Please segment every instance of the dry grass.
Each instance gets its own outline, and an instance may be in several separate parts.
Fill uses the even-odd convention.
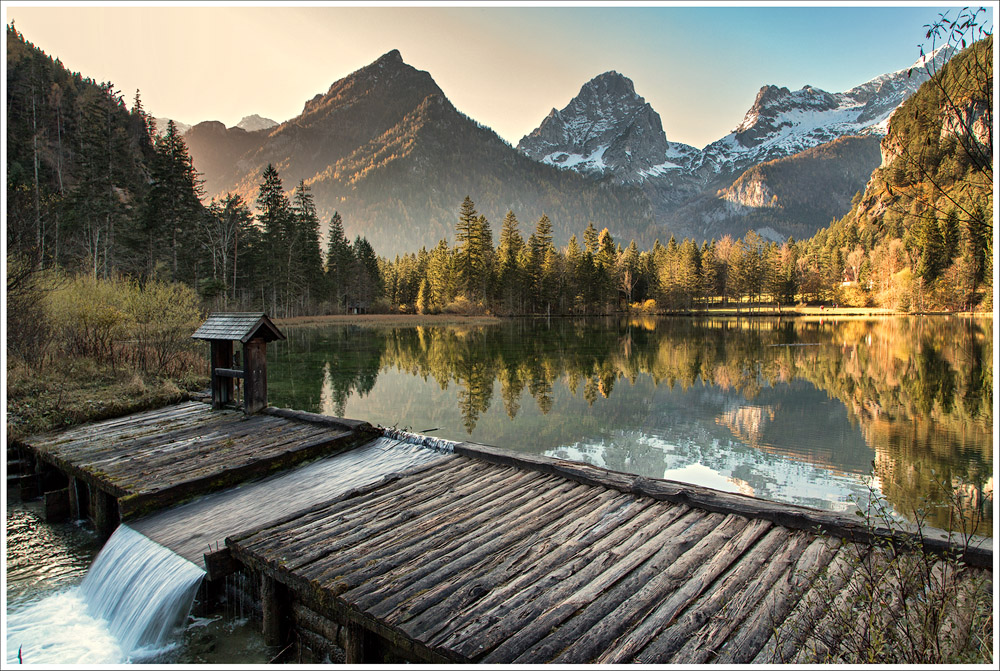
[[[208,384],[208,377],[190,372],[176,379],[144,375],[131,369],[125,370],[96,362],[91,358],[55,359],[41,369],[31,368],[16,358],[9,358],[7,368],[7,421],[8,439],[21,439],[27,436],[179,402],[187,398],[190,391],[204,390]]]

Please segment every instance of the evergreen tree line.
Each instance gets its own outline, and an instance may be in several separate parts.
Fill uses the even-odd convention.
[[[467,196],[460,207],[454,247],[443,239],[434,248],[380,262],[386,302],[396,309],[424,313],[477,310],[500,314],[604,314],[632,308],[665,311],[690,310],[708,305],[753,306],[764,300],[792,302],[799,292],[800,246],[792,240],[779,245],[751,232],[737,241],[728,236],[699,244],[687,238],[679,244],[672,236],[665,246],[656,241],[651,249],[640,251],[634,240],[623,247],[606,227],[599,232],[591,221],[582,233],[582,246],[574,234],[562,250],[553,243],[550,220],[543,214],[526,240],[515,213],[509,210],[501,225],[498,244],[494,247],[491,224]]]
[[[286,195],[279,173],[270,163],[264,170],[255,203],[256,216],[239,195],[229,194],[220,201],[212,201],[205,219],[207,248],[212,260],[211,275],[199,286],[203,297],[226,309],[261,309],[276,317],[351,311],[368,311],[381,293],[379,263],[374,250],[365,237],[357,236],[353,243],[346,238],[341,217],[336,211],[331,218],[325,260],[320,247],[320,223],[310,188],[301,179],[290,196]]]
[[[361,310],[488,312],[498,314],[602,314],[627,309],[668,312],[718,305],[751,306],[767,303],[826,302],[909,309],[990,307],[992,303],[992,189],[978,187],[975,177],[991,176],[992,162],[975,163],[976,152],[960,151],[963,133],[942,134],[940,121],[920,130],[921,119],[932,118],[938,96],[916,95],[896,116],[890,130],[900,145],[927,146],[926,137],[940,138],[930,159],[914,150],[876,174],[874,182],[896,198],[879,217],[861,214],[867,193],[857,195],[851,213],[805,241],[768,242],[752,231],[739,239],[669,241],[641,251],[633,240],[624,246],[592,223],[560,249],[555,245],[551,220],[543,214],[526,236],[513,210],[503,217],[496,244],[492,225],[467,195],[459,208],[452,246],[444,238],[433,248],[381,260],[365,237],[347,240],[340,214],[332,215],[324,254],[320,241],[320,222],[310,188],[301,180],[288,196],[273,165],[264,170],[254,206],[231,194],[204,207],[200,181],[179,131],[172,122],[159,134],[137,91],[131,109],[110,83],[98,84],[73,73],[29,44],[10,24],[8,36],[8,251],[36,268],[57,267],[102,278],[131,277],[188,283],[215,309],[261,309],[276,317]],[[969,53],[987,53],[991,38]]]
[[[264,310],[277,317],[369,307],[379,293],[378,258],[365,238],[346,241],[338,214],[333,216],[326,274],[319,246],[319,222],[310,190],[303,182],[287,197],[276,169],[269,165],[262,176],[255,213],[241,198],[231,195],[203,206],[201,182],[180,132],[172,121],[159,133],[137,90],[131,108],[112,84],[85,79],[27,42],[13,25],[8,25],[8,125],[7,226],[8,264],[33,271],[52,268],[102,279],[132,278],[142,283],[152,279],[189,284],[214,308]],[[8,290],[21,286],[8,274]]]

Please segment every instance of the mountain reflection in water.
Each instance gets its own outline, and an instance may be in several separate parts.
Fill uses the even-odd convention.
[[[904,516],[941,495],[942,486],[960,494],[986,516],[977,533],[990,534],[992,499],[992,322],[986,318],[920,317],[811,319],[725,318],[520,320],[485,326],[383,327],[337,326],[287,328],[288,341],[274,343],[269,363],[270,397],[273,404],[359,419],[454,440],[469,440],[523,452],[569,458],[649,477],[666,477],[775,500],[837,510],[851,510],[875,488]],[[947,526],[948,510],[933,508],[927,520],[937,527]]]

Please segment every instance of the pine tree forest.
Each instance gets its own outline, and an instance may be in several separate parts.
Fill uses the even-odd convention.
[[[577,315],[634,311],[666,313],[721,307],[750,312],[764,305],[812,304],[883,307],[903,311],[992,309],[992,116],[992,37],[981,40],[955,58],[894,115],[884,147],[896,147],[895,160],[880,167],[849,213],[807,240],[768,241],[751,230],[741,238],[664,240],[645,250],[592,222],[580,222],[579,237],[555,241],[548,216],[524,223],[510,210],[497,227],[476,210],[473,193],[457,204],[453,239],[391,259],[381,258],[363,235],[348,239],[340,213],[321,222],[308,183],[285,184],[274,165],[262,171],[255,203],[232,195],[204,204],[198,174],[175,124],[157,129],[136,91],[130,105],[112,83],[99,83],[71,72],[29,43],[8,25],[8,92],[7,267],[60,270],[68,274],[184,283],[196,290],[206,309],[262,310],[274,317],[368,311],[382,312]]]

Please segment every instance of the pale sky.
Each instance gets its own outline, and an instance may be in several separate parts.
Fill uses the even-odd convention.
[[[826,7],[815,3],[777,3],[767,6],[685,6],[680,3],[531,4],[438,2],[438,6],[416,6],[412,3],[296,3],[277,5],[266,3],[44,3],[4,2],[4,24],[13,21],[25,38],[69,68],[98,81],[111,81],[130,104],[138,88],[147,112],[191,124],[214,119],[231,126],[253,113],[282,122],[301,113],[304,103],[336,81],[397,48],[406,63],[429,73],[457,108],[515,145],[554,108],[563,108],[587,80],[613,69],[634,80],[636,91],[660,114],[667,139],[702,147],[738,127],[761,85],[774,84],[795,90],[807,84],[832,92],[841,92],[883,73],[908,67],[918,58],[927,25],[945,10],[954,17],[963,4],[893,3],[881,6],[855,2]]]

